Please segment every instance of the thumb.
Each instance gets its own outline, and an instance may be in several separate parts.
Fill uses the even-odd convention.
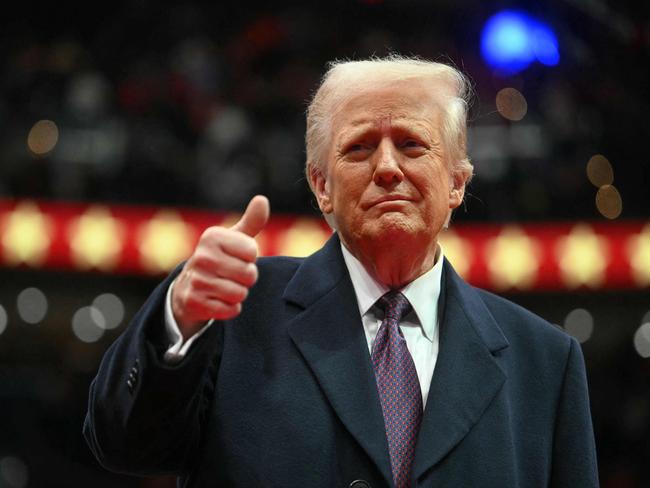
[[[237,231],[242,232],[254,238],[265,226],[269,218],[270,212],[270,205],[267,197],[260,195],[256,195],[250,201],[244,213],[240,219],[231,229]]]

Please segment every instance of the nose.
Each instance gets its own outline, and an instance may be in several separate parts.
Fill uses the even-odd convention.
[[[390,186],[400,182],[405,178],[400,166],[398,151],[391,139],[383,138],[375,153],[376,160],[373,177],[374,182],[379,186]]]

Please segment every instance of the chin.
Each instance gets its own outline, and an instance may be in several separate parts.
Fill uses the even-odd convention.
[[[374,221],[371,227],[371,232],[372,238],[386,240],[391,243],[398,242],[405,240],[409,240],[418,236],[425,230],[423,225],[414,221],[403,214],[396,212],[384,213],[378,220]]]

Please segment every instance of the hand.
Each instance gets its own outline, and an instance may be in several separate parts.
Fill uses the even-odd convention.
[[[241,312],[242,303],[247,296],[249,288],[256,282],[258,274],[255,262],[258,251],[257,243],[254,238],[266,225],[270,212],[269,201],[265,196],[257,195],[251,199],[241,219],[231,228],[217,226],[209,227],[203,232],[193,253],[186,263],[184,268],[175,281],[171,298],[173,315],[184,337],[189,337],[196,332],[210,319],[227,319],[235,317]]]

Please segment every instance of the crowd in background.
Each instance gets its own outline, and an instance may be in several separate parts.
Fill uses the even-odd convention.
[[[317,214],[304,177],[305,108],[329,60],[400,52],[453,63],[469,75],[477,94],[470,111],[469,152],[477,172],[456,220],[469,222],[605,220],[594,205],[596,191],[585,170],[590,157],[599,153],[609,159],[623,206],[619,219],[648,219],[650,204],[650,161],[645,145],[650,137],[646,116],[650,111],[650,17],[647,5],[631,0],[619,2],[568,0],[557,2],[483,2],[475,0],[366,0],[270,3],[193,1],[171,6],[147,0],[96,5],[17,5],[23,12],[0,20],[0,199],[27,198],[240,210],[253,194],[266,193],[275,212]],[[143,279],[70,273],[63,278],[56,273],[3,269],[0,282],[3,304],[25,287],[39,286],[51,300],[47,326],[23,327],[8,307],[10,328],[0,337],[0,486],[24,488],[30,486],[173,487],[171,479],[140,480],[107,474],[92,458],[81,436],[87,389],[100,357],[120,328],[91,346],[72,340],[68,317],[77,306],[108,290],[124,298],[125,322],[156,283]],[[604,355],[588,342],[584,347],[589,375],[603,487],[646,487],[650,428],[647,361],[634,352],[629,340],[638,321],[637,310],[647,310],[647,296],[641,293],[519,295],[512,298],[558,324],[573,307],[588,307],[601,324],[632,324],[625,330],[610,326],[611,348]],[[530,8],[553,26],[560,42],[560,62],[555,68],[536,64],[516,75],[504,76],[485,65],[479,49],[482,24],[498,7]],[[526,100],[525,115],[519,119],[504,117],[495,100],[502,88],[515,88]],[[57,139],[48,151],[33,152],[28,141],[38,121],[53,121]]]
[[[648,60],[649,27],[639,19],[622,35],[567,3],[546,16],[560,39],[561,64],[552,68],[538,64],[515,76],[500,76],[482,61],[478,47],[482,24],[495,7],[467,1],[455,6],[444,2],[434,8],[426,2],[412,1],[406,10],[397,2],[331,2],[322,5],[288,4],[284,8],[248,10],[245,5],[211,5],[192,2],[166,9],[152,2],[140,1],[73,21],[53,8],[9,25],[2,34],[3,76],[0,80],[0,195],[7,197],[36,197],[239,209],[255,192],[267,193],[276,211],[304,213],[314,211],[304,178],[304,110],[328,60],[400,52],[454,63],[467,72],[477,91],[471,112],[470,151],[477,173],[461,220],[598,219],[593,190],[584,168],[593,154],[603,154],[610,159],[623,201],[624,217],[640,217],[646,210],[649,174],[643,147],[649,76],[638,64]],[[52,120],[60,130],[57,144],[46,154],[34,155],[25,144],[31,127],[42,119]],[[495,109],[495,96],[504,86],[520,90],[527,103],[527,114],[519,121],[506,120]]]

